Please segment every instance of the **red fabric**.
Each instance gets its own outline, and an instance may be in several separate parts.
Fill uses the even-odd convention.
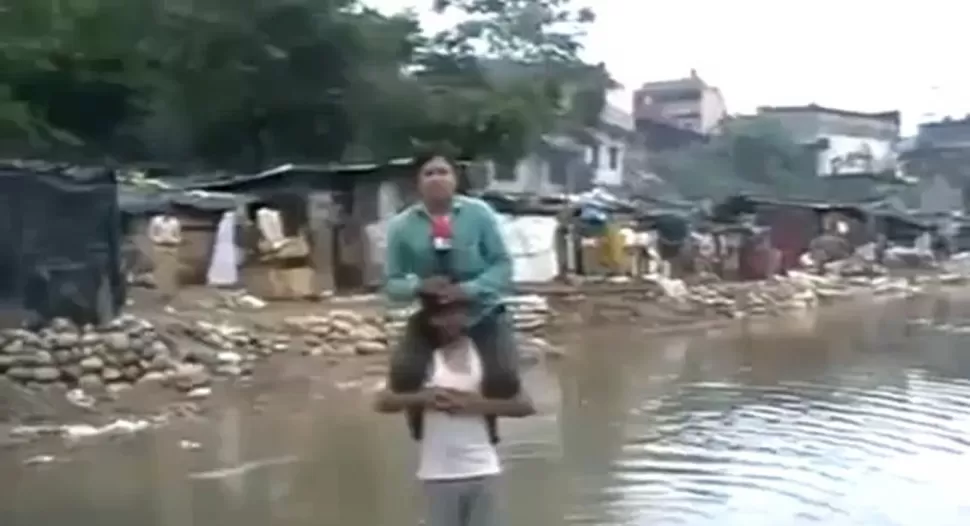
[[[451,222],[449,216],[440,216],[432,218],[431,231],[432,238],[447,239],[451,239],[453,235]]]

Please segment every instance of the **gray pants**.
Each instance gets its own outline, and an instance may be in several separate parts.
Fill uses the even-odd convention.
[[[427,508],[425,526],[501,526],[499,509],[495,486],[497,481],[497,476],[488,476],[468,479],[441,481],[428,481],[423,484],[427,498]]]

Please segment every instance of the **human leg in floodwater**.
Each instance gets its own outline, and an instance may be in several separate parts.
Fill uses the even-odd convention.
[[[503,526],[504,523],[497,493],[498,475],[465,479],[438,481],[428,481],[424,483],[426,502],[425,526]]]
[[[485,396],[493,398],[512,398],[519,394],[521,386],[517,343],[512,320],[505,307],[499,307],[467,330],[478,351],[483,365],[482,391]],[[423,327],[423,311],[411,315],[406,324],[404,333],[392,353],[387,386],[393,393],[414,393],[422,390],[435,345]],[[413,438],[420,441],[422,434],[422,409],[410,408],[406,412],[409,429]],[[487,414],[486,418],[490,437],[495,442],[499,441],[496,418]]]
[[[418,477],[422,483],[427,499],[426,524],[433,526],[501,526],[492,485],[501,472],[500,459],[484,415],[515,417],[525,417],[534,412],[531,402],[522,393],[511,399],[494,399],[484,395],[484,358],[469,336],[467,309],[457,302],[438,304],[433,310],[423,310],[419,318],[437,347],[432,353],[422,390],[413,394],[400,394],[387,390],[379,394],[376,407],[384,413],[416,408],[422,412]]]

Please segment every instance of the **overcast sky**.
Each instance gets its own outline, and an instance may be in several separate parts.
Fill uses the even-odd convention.
[[[874,0],[677,0],[588,0],[598,16],[585,41],[589,61],[603,61],[628,91],[613,94],[610,101],[629,110],[630,91],[646,81],[683,77],[694,67],[703,79],[721,88],[731,113],[749,112],[760,105],[798,105],[812,103],[844,109],[863,111],[902,110],[907,131],[930,115],[962,116],[970,111],[970,62],[966,58],[966,22],[970,9],[953,0],[930,0],[889,2]],[[366,0],[386,12],[411,7],[424,14],[433,0]],[[430,27],[442,24],[433,14],[422,15]]]

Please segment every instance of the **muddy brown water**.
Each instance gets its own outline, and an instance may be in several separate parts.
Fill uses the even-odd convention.
[[[509,525],[782,525],[953,526],[970,524],[970,496],[965,478],[970,471],[970,303],[924,298],[756,325],[745,331],[709,331],[683,336],[652,337],[631,329],[588,332],[571,340],[570,361],[528,371],[528,382],[543,412],[533,419],[503,423],[504,486]],[[402,419],[371,414],[360,391],[369,385],[345,384],[336,389],[310,382],[283,394],[256,414],[246,404],[228,405],[197,426],[175,427],[96,445],[81,445],[57,453],[57,462],[27,466],[24,451],[0,452],[4,499],[0,499],[0,525],[68,524],[90,526],[290,525],[391,526],[420,524],[421,503],[412,479],[415,458]]]

